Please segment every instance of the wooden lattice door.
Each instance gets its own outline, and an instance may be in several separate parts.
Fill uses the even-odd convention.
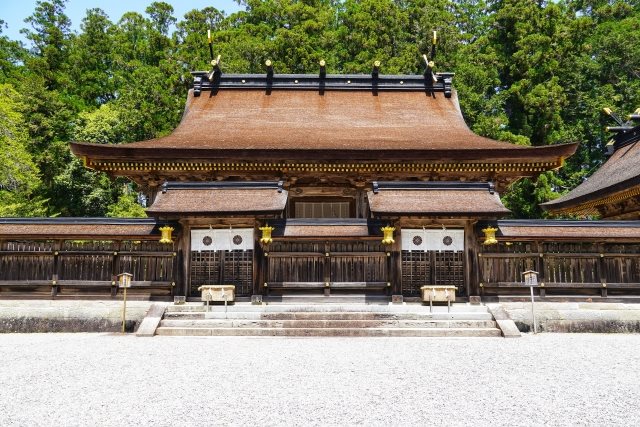
[[[253,289],[253,250],[233,250],[231,251],[191,251],[191,289],[190,294],[194,296],[198,295],[198,287],[202,285],[221,284],[230,285],[234,285],[236,296],[251,296]]]
[[[420,287],[426,285],[451,285],[457,287],[456,296],[463,296],[465,293],[465,274],[464,251],[402,251],[401,263],[402,273],[402,292],[404,296],[420,296]]]

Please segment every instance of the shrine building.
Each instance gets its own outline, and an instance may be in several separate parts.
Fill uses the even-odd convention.
[[[80,218],[0,218],[0,297],[59,298],[118,297],[117,275],[125,271],[133,275],[130,296],[145,299],[198,298],[200,286],[234,286],[237,301],[276,301],[290,295],[309,295],[330,301],[333,296],[353,295],[393,302],[418,300],[423,286],[455,291],[455,301],[475,301],[526,296],[522,273],[532,269],[539,272],[540,285],[536,291],[540,298],[631,296],[640,293],[640,252],[639,189],[637,113],[619,127],[611,145],[613,155],[591,178],[563,197],[543,205],[545,209],[562,214],[603,216],[600,221],[503,219],[511,214],[498,197],[515,181],[558,169],[576,151],[577,143],[535,147],[515,145],[478,136],[467,127],[461,113],[451,73],[434,73],[428,63],[424,75],[380,75],[378,62],[368,75],[330,75],[321,61],[318,74],[276,74],[268,60],[264,74],[223,74],[216,62],[211,72],[194,72],[182,120],[170,136],[118,145],[71,142],[71,150],[90,169],[133,180],[148,197],[147,219]]]

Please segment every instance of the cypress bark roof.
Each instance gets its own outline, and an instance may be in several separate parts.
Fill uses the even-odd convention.
[[[0,218],[0,236],[15,237],[28,237],[45,239],[69,237],[75,239],[85,238],[94,240],[101,238],[134,236],[139,239],[148,238],[155,238],[160,235],[158,229],[161,225],[151,218],[142,219],[138,218],[119,219],[115,218]]]
[[[441,215],[446,216],[461,216],[468,215],[490,217],[503,217],[511,212],[502,203],[498,195],[488,183],[460,183],[456,182],[448,183],[441,182],[435,183],[419,183],[385,182],[378,185],[374,184],[374,191],[369,191],[367,195],[371,211],[375,214]]]
[[[266,77],[256,84],[257,76],[244,76],[253,79],[245,86],[246,79],[231,75],[221,77],[223,86],[190,91],[182,121],[169,136],[129,144],[111,145],[71,143],[74,154],[92,159],[222,159],[253,160],[257,158],[280,159],[333,160],[356,159],[381,161],[391,154],[397,159],[415,160],[487,160],[533,162],[557,162],[575,153],[576,143],[539,147],[525,147],[478,136],[467,127],[461,114],[455,92],[438,93],[428,88],[422,76],[380,76],[380,87],[367,76],[331,76],[333,83],[326,86],[316,82],[318,76],[276,76],[285,83],[271,87]]]
[[[193,215],[214,213],[225,214],[258,213],[277,213],[282,211],[286,204],[288,192],[279,187],[278,182],[270,183],[265,182],[257,183],[168,183],[163,187],[163,191],[158,194],[152,206],[146,212],[151,215],[189,214]]]
[[[544,220],[501,220],[496,222],[499,230],[496,236],[508,239],[556,239],[563,240],[580,239],[591,240],[595,238],[605,240],[609,239],[616,241],[627,239],[637,241],[640,237],[640,221],[610,221],[606,220],[594,221]]]

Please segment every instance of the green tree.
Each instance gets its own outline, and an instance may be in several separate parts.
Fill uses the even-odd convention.
[[[44,200],[35,196],[36,191],[40,185],[37,168],[27,148],[28,137],[24,117],[21,112],[24,108],[21,96],[10,84],[0,84],[0,216],[40,216],[45,214]]]
[[[137,218],[147,217],[146,213],[144,209],[136,200],[134,193],[125,185],[124,191],[118,198],[117,202],[108,206],[106,217],[130,218],[139,217]]]
[[[70,80],[74,83],[69,86],[69,90],[83,100],[87,106],[98,106],[114,98],[116,89],[112,74],[114,70],[113,65],[113,56],[114,42],[112,34],[115,28],[102,9],[89,9],[81,24],[81,32],[73,41],[70,48],[69,63],[69,70]]]
[[[66,0],[53,0],[49,1],[37,1],[34,13],[24,21],[32,26],[32,30],[22,28],[21,32],[33,43],[33,50],[34,56],[28,60],[27,65],[31,71],[40,75],[44,78],[46,90],[59,89],[64,81],[63,71],[67,62],[71,35],[70,28],[71,22],[64,12]]]

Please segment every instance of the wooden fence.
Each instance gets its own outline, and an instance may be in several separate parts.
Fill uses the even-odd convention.
[[[2,240],[0,244],[0,297],[20,297],[27,296],[40,298],[44,296],[57,297],[116,297],[119,291],[117,287],[117,274],[124,272],[133,274],[131,297],[136,298],[169,297],[173,295],[179,272],[179,255],[171,245],[162,245],[158,241],[110,240],[101,241],[85,240]]]
[[[523,272],[527,270],[539,271],[539,292],[542,297],[547,294],[598,294],[602,296],[640,293],[640,245],[636,243],[595,243],[585,242],[565,243],[533,242],[503,242],[484,248],[479,255],[480,285],[481,293],[485,295],[510,294],[522,294],[528,292],[528,288],[523,287]]]

